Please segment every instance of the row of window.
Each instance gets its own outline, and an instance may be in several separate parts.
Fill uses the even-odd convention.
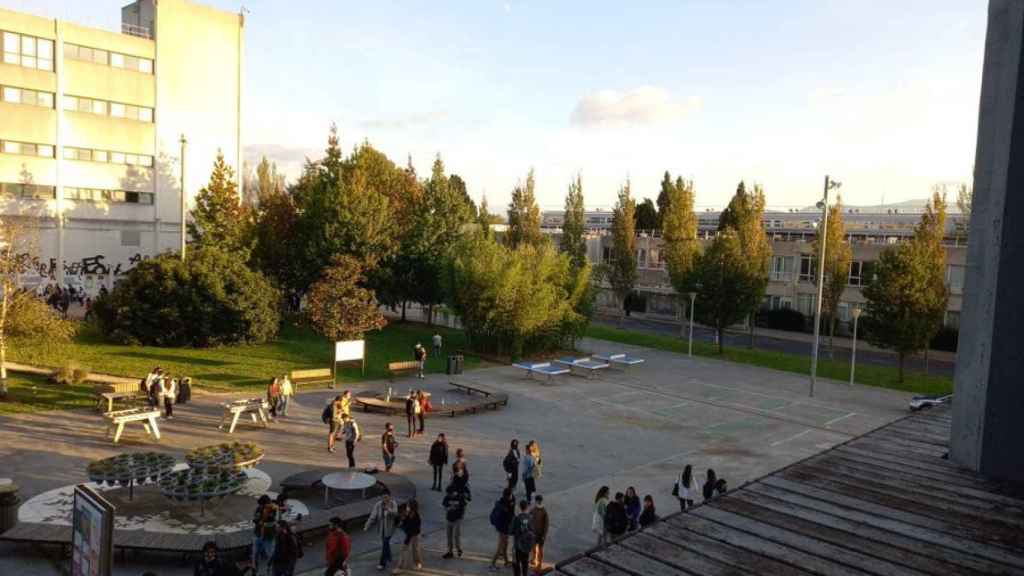
[[[0,196],[27,199],[50,200],[56,197],[54,186],[14,183],[0,183]]]
[[[64,56],[71,59],[140,72],[146,74],[153,74],[153,60],[132,56],[116,52],[65,43],[64,48]]]
[[[65,96],[63,102],[64,110],[81,112],[147,122],[153,122],[153,108],[132,105],[96,99],[73,96]]]
[[[10,64],[47,71],[54,71],[54,40],[45,39],[11,32],[3,32],[2,41],[3,63]]]
[[[54,93],[7,86],[3,86],[0,90],[4,102],[15,104],[38,106],[52,109],[54,106]]]
[[[153,193],[118,190],[66,187],[64,187],[64,198],[70,200],[98,202],[128,203],[145,204],[149,205],[153,204],[154,195]]]
[[[148,155],[131,154],[104,150],[70,147],[63,147],[63,158],[70,160],[89,161],[94,162],[118,164],[124,164],[136,166],[153,167],[153,157]]]
[[[4,140],[0,142],[0,152],[8,154],[15,154],[48,158],[54,158],[54,146],[50,145],[19,142]]]

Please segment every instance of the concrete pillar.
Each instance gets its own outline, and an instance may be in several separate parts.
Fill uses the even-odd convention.
[[[1024,269],[1024,226],[1015,220],[1024,216],[1024,3],[1019,0],[990,0],[988,16],[975,169],[973,210],[970,223],[966,277],[955,379],[955,395],[950,457],[953,461],[991,477],[1024,481],[1024,386],[1021,379],[1024,372]]]

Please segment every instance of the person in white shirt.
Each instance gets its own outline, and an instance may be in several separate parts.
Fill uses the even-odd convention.
[[[675,488],[673,491],[679,502],[680,510],[684,511],[694,505],[694,495],[697,490],[693,478],[692,465],[686,465],[683,471],[677,480]]]
[[[378,535],[380,536],[382,545],[381,554],[377,569],[384,570],[392,559],[390,544],[397,522],[398,515],[397,506],[389,494],[384,494],[381,499],[374,506],[371,513],[364,526],[364,531],[368,531],[371,526],[376,522],[378,523]]]
[[[169,419],[173,419],[173,404],[176,398],[177,384],[177,380],[169,376],[165,376],[159,380],[159,395],[163,402],[165,413],[165,418]]]
[[[435,356],[440,356],[442,351],[442,337],[439,333],[435,333],[432,338],[433,347],[433,351]]]
[[[281,395],[278,410],[278,414],[282,416],[287,416],[287,411],[290,399],[294,394],[294,387],[287,374],[285,374],[280,378],[281,386]]]

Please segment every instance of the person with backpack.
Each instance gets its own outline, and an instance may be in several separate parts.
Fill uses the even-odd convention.
[[[277,532],[278,510],[268,495],[264,494],[257,500],[257,507],[253,515],[254,533],[252,548],[252,556],[253,574],[260,575],[260,563],[263,558],[266,562],[266,574],[271,574],[271,560],[274,554]]]
[[[490,514],[489,521],[498,533],[498,544],[489,569],[492,573],[498,571],[497,563],[499,556],[503,559],[505,567],[509,565],[508,548],[508,539],[511,529],[512,521],[515,516],[515,502],[511,491],[506,487],[503,491],[502,495],[495,503]]]
[[[352,394],[350,390],[345,390],[342,394],[340,398],[340,404],[339,409],[342,416],[346,414],[351,415]]]
[[[331,454],[335,451],[335,447],[336,440],[341,428],[341,404],[342,396],[337,396],[325,406],[321,416],[323,422],[329,426],[328,445],[328,450]]]
[[[416,400],[414,391],[410,390],[405,401],[405,412],[407,419],[408,433],[408,437],[411,438],[416,434],[416,408],[419,406]]]
[[[712,499],[714,495],[715,488],[718,482],[716,474],[714,470],[709,468],[707,472],[706,480],[703,486],[703,497],[705,501]]]
[[[514,493],[518,480],[520,461],[519,443],[517,439],[513,439],[510,444],[510,448],[503,461],[503,467],[506,474],[508,488]]]
[[[605,513],[605,525],[608,536],[611,540],[617,539],[624,535],[628,529],[629,525],[629,521],[624,502],[624,494],[621,492],[617,492],[613,501],[608,502]]]
[[[396,459],[398,443],[395,437],[393,424],[389,422],[385,426],[385,431],[382,435],[381,440],[382,454],[385,465],[385,471],[390,472]]]
[[[610,490],[608,486],[602,486],[598,491],[595,496],[592,518],[592,530],[598,537],[598,547],[607,543],[607,534],[605,518],[609,501],[609,496]]]
[[[433,470],[433,482],[431,490],[442,491],[442,478],[443,470],[448,461],[448,446],[445,434],[440,433],[430,449],[428,461]]]
[[[684,511],[694,505],[693,499],[695,490],[692,471],[692,466],[688,464],[684,468],[683,472],[677,480],[673,488],[672,495],[676,497],[679,502],[680,511]]]
[[[644,496],[643,505],[643,510],[639,517],[639,525],[641,528],[645,528],[656,522],[658,519],[655,508],[653,498],[650,494]]]
[[[451,560],[454,556],[453,551],[457,551],[459,557],[464,556],[461,544],[461,526],[468,503],[471,499],[467,485],[459,485],[453,482],[446,490],[446,494],[442,502],[446,512],[446,530],[448,550],[442,558]]]
[[[536,491],[536,480],[540,475],[542,466],[539,445],[532,440],[527,443],[522,469],[523,469],[522,477],[526,493],[526,499],[528,502],[532,501],[533,495]]]
[[[325,543],[325,557],[326,569],[323,576],[335,576],[339,571],[343,574],[347,574],[347,563],[351,550],[351,539],[343,528],[342,520],[336,516],[329,519],[329,528]]]
[[[528,576],[530,555],[536,542],[535,536],[531,524],[531,517],[529,511],[529,502],[522,500],[519,504],[519,513],[513,521],[512,526],[513,545],[515,557],[513,565],[515,576]]]
[[[361,440],[361,432],[357,423],[349,414],[342,414],[342,425],[341,434],[345,444],[346,454],[348,461],[348,467],[353,468],[357,465],[354,457],[355,443]]]
[[[635,531],[639,525],[639,518],[642,507],[641,501],[634,487],[631,486],[627,488],[624,500],[625,508],[628,520],[628,531]]]
[[[418,570],[422,569],[422,563],[420,545],[420,536],[422,528],[422,522],[418,510],[418,502],[414,499],[408,502],[402,515],[400,526],[405,534],[405,538],[397,570],[410,569],[414,567]]]
[[[377,570],[384,570],[392,559],[390,543],[395,529],[398,515],[397,507],[390,494],[385,493],[382,497],[374,506],[364,526],[364,531],[368,531],[371,525],[378,523],[378,534],[382,544],[381,555],[377,566]]]
[[[292,530],[288,522],[282,519],[278,521],[275,549],[272,560],[273,576],[294,576],[296,563],[303,555],[303,549],[298,537]]]
[[[531,512],[531,527],[534,533],[535,539],[535,543],[532,556],[535,569],[539,574],[543,567],[544,549],[545,543],[549,528],[549,518],[546,510],[543,504],[543,497],[536,494]]]

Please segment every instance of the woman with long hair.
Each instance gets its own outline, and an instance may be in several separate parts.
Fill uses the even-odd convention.
[[[607,532],[605,528],[605,514],[609,499],[610,490],[608,486],[602,486],[598,491],[595,496],[592,521],[592,530],[598,537],[598,546],[603,545],[607,543],[608,539]]]
[[[687,464],[684,469],[677,482],[675,494],[679,502],[680,511],[684,511],[694,505],[693,501],[695,489],[693,479],[692,466]]]
[[[526,500],[532,503],[532,498],[536,491],[536,479],[540,477],[541,473],[542,462],[539,445],[536,441],[531,440],[527,444],[523,461],[523,480],[526,492]]]
[[[415,568],[418,570],[422,568],[422,564],[420,544],[420,536],[422,527],[417,502],[414,498],[407,503],[401,517],[400,526],[405,535],[399,563],[396,571]]]
[[[705,501],[712,499],[714,496],[714,491],[718,481],[715,471],[709,468],[707,472],[707,476],[706,481],[703,486],[703,497]]]

